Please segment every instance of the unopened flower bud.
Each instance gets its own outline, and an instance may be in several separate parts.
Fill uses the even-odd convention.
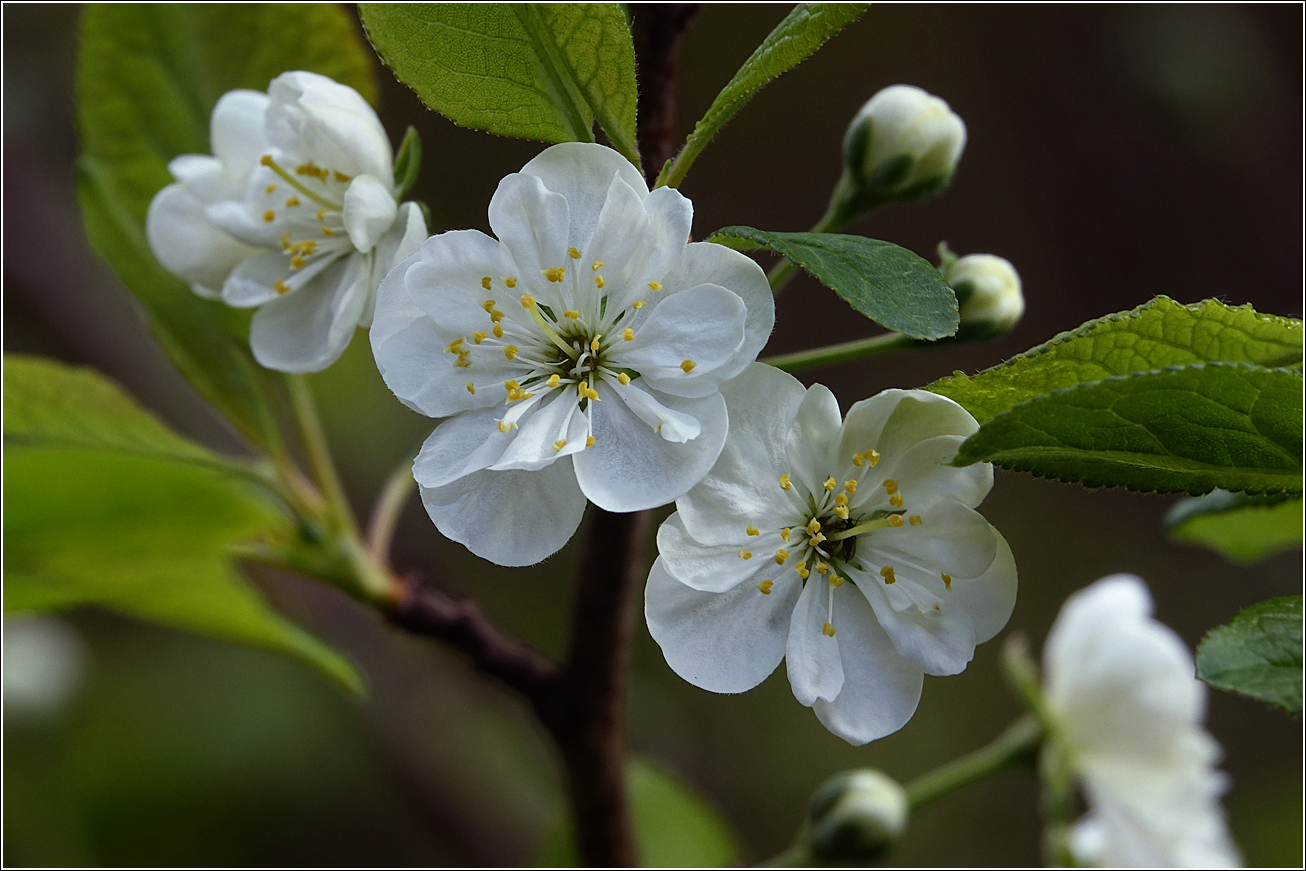
[[[906,828],[909,808],[906,793],[898,783],[877,770],[862,769],[842,772],[829,779],[814,795],[809,811],[808,832],[810,854],[819,862],[869,862],[900,840]]]
[[[910,202],[927,198],[940,192],[950,181],[966,142],[966,126],[944,101],[919,88],[908,85],[893,85],[880,90],[861,109],[853,119],[844,140],[844,160],[847,178],[869,208],[890,200]]]
[[[958,258],[944,257],[944,263],[940,268],[945,279],[952,287],[958,300],[960,315],[959,339],[984,339],[1004,334],[1013,328],[1023,314],[1024,302],[1020,277],[1010,262],[1002,257],[986,254],[973,254]]]

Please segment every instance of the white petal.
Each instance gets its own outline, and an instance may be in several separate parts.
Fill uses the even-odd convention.
[[[746,310],[741,299],[726,289],[711,285],[704,285],[675,295],[660,303],[634,332],[633,341],[616,343],[611,354],[617,365],[638,370],[653,389],[682,396],[705,396],[718,391],[721,380],[716,374],[718,369],[731,361],[743,341]],[[689,372],[685,371],[686,361],[693,362]]]
[[[980,577],[991,565],[997,553],[997,534],[993,527],[978,513],[958,503],[944,500],[937,502],[927,509],[922,509],[920,525],[909,524],[874,531],[858,537],[858,555],[863,561],[873,563],[875,571],[886,565],[915,565],[935,576],[946,573],[955,579]]]
[[[973,623],[964,609],[952,607],[951,603],[939,596],[922,597],[918,589],[915,602],[903,588],[906,584],[919,584],[921,580],[913,577],[911,571],[899,566],[894,586],[886,584],[882,578],[871,573],[855,573],[856,586],[872,607],[882,629],[887,633],[899,655],[926,673],[936,675],[951,675],[961,673],[973,657],[976,641]]]
[[[961,609],[971,618],[976,644],[988,641],[1005,627],[1014,608],[1018,585],[1018,576],[1014,557],[1004,537],[994,528],[997,549],[993,561],[987,570],[977,578],[966,580],[954,580],[950,596],[944,596],[945,602],[951,600],[952,607]]]
[[[647,225],[639,244],[620,270],[607,273],[612,285],[612,301],[616,309],[625,309],[637,299],[644,299],[657,293],[650,288],[650,282],[661,282],[683,254],[691,231],[692,221],[692,203],[674,188],[662,187],[651,192],[642,204],[647,218]]]
[[[289,258],[280,252],[265,251],[251,257],[233,269],[222,286],[222,298],[229,305],[237,307],[250,307],[259,306],[279,297],[274,287],[276,281],[286,279],[291,274]],[[313,265],[320,267],[314,271],[320,271],[328,263],[323,260]]]
[[[993,466],[987,463],[976,463],[960,468],[948,465],[966,438],[960,435],[943,435],[925,439],[912,447],[899,457],[879,464],[876,471],[881,477],[895,480],[906,500],[909,512],[926,507],[940,499],[955,501],[969,507],[977,507],[991,490],[993,479]],[[865,498],[872,494],[868,491],[857,494]]]
[[[584,449],[589,427],[587,417],[578,410],[577,400],[573,391],[564,389],[554,391],[527,415],[522,417],[510,445],[493,467],[496,470],[520,469],[527,470],[538,469]],[[556,444],[560,441],[565,443],[561,448]]]
[[[181,185],[173,184],[162,189],[152,200],[147,215],[146,234],[152,251],[164,268],[184,281],[215,290],[220,289],[228,274],[234,267],[257,252],[214,226],[205,216],[202,204]]]
[[[789,468],[783,447],[793,419],[806,392],[800,382],[790,374],[758,362],[721,388],[729,411],[730,430],[725,445],[710,473],[696,486],[677,501],[677,508],[697,540],[709,545],[734,543],[741,523],[754,523],[760,530],[781,527],[791,522],[791,504],[777,481]]]
[[[501,280],[510,269],[502,255],[502,249],[494,240],[479,231],[465,230],[448,232],[429,238],[420,248],[417,254],[392,272],[382,284],[401,281],[409,298],[433,320],[436,330],[448,337],[441,345],[463,336],[470,342],[473,331],[490,332],[492,325],[490,316],[481,304],[493,298],[500,308],[510,312],[520,308],[515,296]],[[484,289],[483,280],[491,278],[491,290]]]
[[[770,579],[777,579],[783,574],[797,575],[792,568],[783,569],[775,564],[770,552],[760,546],[750,559],[741,558],[740,551],[752,543],[741,527],[736,527],[738,541],[729,544],[705,545],[700,543],[686,530],[683,519],[678,513],[674,513],[660,527],[657,536],[658,552],[668,571],[683,584],[701,591],[715,593],[726,592],[761,571],[769,572]]]
[[[769,594],[763,594],[755,583],[744,583],[724,593],[701,592],[684,585],[668,573],[662,560],[655,561],[647,584],[645,614],[651,635],[661,648],[669,666],[684,679],[701,688],[720,693],[740,693],[757,686],[775,670],[784,655],[790,618],[801,588],[796,575],[776,579]]]
[[[420,207],[415,203],[409,202],[399,206],[396,219],[377,243],[372,269],[372,282],[377,287],[396,265],[413,255],[428,236],[426,225]],[[360,319],[363,326],[370,326],[374,316],[374,309],[368,308]],[[373,294],[373,302],[377,296]]]
[[[421,488],[422,502],[441,534],[465,545],[471,552],[499,565],[522,566],[535,564],[560,550],[577,530],[587,502],[579,490],[570,461],[565,458],[543,469],[534,471],[479,471],[439,488]]]
[[[587,267],[590,273],[598,274],[599,270],[592,269],[592,264],[597,261],[604,265],[599,268],[608,275],[617,276],[639,247],[649,230],[649,219],[642,203],[648,192],[641,186],[637,191],[618,174],[613,179],[592,235],[584,245],[574,245],[584,254],[578,267]],[[573,223],[572,233],[575,237],[577,229]]]
[[[250,343],[256,360],[266,368],[295,373],[316,372],[326,368],[342,354],[358,325],[360,315],[367,306],[370,292],[366,259],[357,255],[337,260],[303,286],[264,305],[256,311],[251,323]]]
[[[923,672],[899,655],[861,595],[836,595],[835,627],[843,666],[844,678],[842,688],[833,701],[816,700],[813,707],[818,719],[832,732],[852,744],[861,745],[893,733],[907,723],[916,710],[923,685]]]
[[[384,129],[375,113],[356,90],[320,75],[302,71],[283,73],[272,81],[269,88],[271,103],[266,116],[269,141],[273,146],[350,176],[365,174],[384,180],[392,178],[392,150]]]
[[[638,382],[622,386],[619,382],[607,384],[622,400],[633,414],[648,426],[664,440],[677,443],[684,443],[698,437],[702,431],[702,424],[691,415],[681,412],[662,403]]]
[[[557,290],[559,285],[545,280],[542,275],[543,270],[558,268],[581,268],[568,255],[569,204],[566,198],[545,188],[541,181],[533,176],[514,173],[501,180],[489,205],[489,222],[495,234],[509,253],[515,266],[513,277],[521,278],[535,295],[552,306],[562,301]]]
[[[441,422],[425,441],[414,463],[413,470],[415,480],[424,488],[439,488],[468,475],[487,468],[495,463],[515,438],[512,431],[500,432],[495,421],[500,412],[496,409],[481,409],[460,414]]]
[[[243,197],[246,187],[242,178],[234,174],[217,158],[207,155],[185,155],[176,156],[168,164],[169,173],[203,204],[222,199],[238,199]]]
[[[719,394],[701,399],[677,401],[673,408],[698,420],[703,429],[699,436],[685,443],[676,443],[665,440],[636,417],[605,381],[598,386],[601,401],[590,404],[592,428],[595,444],[577,455],[574,460],[580,486],[589,499],[606,510],[620,512],[636,511],[669,503],[684,493],[705,476],[720,453],[726,437],[727,417],[725,402]]]
[[[614,177],[618,178],[636,192],[641,200],[648,195],[648,189],[638,170],[615,150],[593,143],[562,143],[547,148],[523,167],[520,173],[538,178],[548,190],[563,196],[570,207],[570,229],[565,244],[583,251],[589,246]]]
[[[839,438],[842,421],[837,400],[828,388],[816,383],[807,392],[798,408],[785,443],[786,458],[795,483],[801,482],[810,493],[820,493],[831,469],[836,468],[831,450]]]
[[[393,225],[397,212],[397,205],[390,191],[389,185],[370,175],[359,175],[352,180],[345,192],[342,218],[346,231],[358,252],[367,253],[374,248],[381,236]]]
[[[265,117],[270,101],[266,94],[254,90],[236,89],[223,94],[216,103],[210,119],[210,142],[212,153],[228,168],[242,177],[249,173],[266,150]]]
[[[720,378],[733,378],[754,360],[766,344],[774,327],[775,317],[774,298],[763,270],[754,260],[739,252],[713,243],[698,242],[688,244],[681,256],[662,281],[665,294],[704,284],[711,284],[726,288],[741,298],[747,310],[744,341],[736,353],[733,361],[721,369]]]
[[[854,404],[849,410],[837,454],[844,463],[850,462],[853,454],[875,448],[882,456],[882,462],[894,463],[905,452],[919,442],[940,435],[972,435],[979,426],[966,411],[950,399],[926,391],[893,389],[883,391],[875,396]]]
[[[786,650],[787,673],[795,696],[803,705],[812,706],[818,699],[833,700],[838,696],[844,683],[844,675],[837,636],[828,636],[823,632],[828,616],[829,585],[822,576],[813,574],[803,588],[793,612]]]

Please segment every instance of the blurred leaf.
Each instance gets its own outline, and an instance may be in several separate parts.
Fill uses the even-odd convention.
[[[350,85],[373,101],[377,93],[370,58],[354,23],[341,7],[328,4],[194,5],[89,4],[82,16],[77,73],[77,108],[82,150],[77,172],[77,190],[89,239],[146,309],[153,332],[182,373],[250,439],[264,445],[271,424],[259,387],[269,377],[256,366],[248,349],[248,314],[197,296],[155,262],[144,236],[145,215],[152,197],[172,180],[166,162],[182,153],[208,153],[209,114],[220,95],[234,88],[266,89],[271,79],[286,70],[303,69],[322,73]]]
[[[1211,630],[1199,646],[1196,659],[1198,677],[1212,686],[1255,698],[1295,716],[1302,714],[1303,678],[1303,600],[1300,595],[1266,600],[1242,611],[1227,624]]]
[[[393,173],[396,190],[396,199],[400,199],[411,189],[419,174],[422,155],[422,142],[417,129],[409,125],[397,153]]]
[[[627,767],[629,797],[640,859],[645,867],[728,867],[740,864],[742,851],[737,837],[718,811],[689,786],[654,763],[633,757]],[[534,864],[545,867],[574,867],[580,864],[573,831],[565,814],[560,814],[553,828],[546,834],[534,859]]]
[[[1213,549],[1232,562],[1250,564],[1278,552],[1302,545],[1303,499],[1283,496],[1252,496],[1217,490],[1206,495],[1180,501],[1166,515],[1165,524],[1171,537],[1176,540],[1205,546]]]
[[[1217,488],[1253,493],[1302,491],[1302,374],[1295,371],[1225,363],[1205,363],[1090,382],[1033,399],[993,417],[962,445],[955,462],[958,466],[984,460],[1011,469],[1093,487],[1112,486],[1147,492],[1185,492],[1195,495]]]
[[[885,327],[918,339],[937,339],[954,334],[959,324],[958,307],[953,290],[932,265],[909,250],[885,241],[858,236],[826,233],[779,233],[732,225],[717,231],[708,240],[742,251],[766,249],[785,256],[835,292],[856,310]]]
[[[869,3],[799,3],[790,13],[768,36],[746,61],[713,101],[688,138],[682,153],[689,158],[680,171],[672,168],[681,165],[680,155],[662,171],[657,183],[678,186],[693,159],[737,111],[743,108],[759,90],[776,77],[800,63],[846,26],[863,14]]]
[[[1089,322],[972,377],[959,372],[926,388],[956,400],[981,423],[1021,402],[1073,385],[1132,373],[1203,362],[1249,363],[1270,367],[1288,367],[1302,362],[1303,330],[1302,321],[1256,313],[1249,304],[1236,308],[1211,300],[1184,306],[1165,296],[1160,296],[1130,311],[1109,315]]]
[[[617,150],[638,167],[639,159],[635,137],[637,93],[633,44],[625,16],[618,4],[387,4],[363,3],[359,7],[367,33],[385,64],[429,106],[457,124],[497,134],[553,142],[594,141],[592,126],[596,118]]]

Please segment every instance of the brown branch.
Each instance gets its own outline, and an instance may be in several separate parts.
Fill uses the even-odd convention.
[[[672,155],[674,108],[674,84],[675,61],[680,37],[702,4],[691,3],[641,3],[629,5],[632,22],[632,33],[638,65],[640,89],[638,104],[637,131],[641,159],[646,178],[651,185]]]

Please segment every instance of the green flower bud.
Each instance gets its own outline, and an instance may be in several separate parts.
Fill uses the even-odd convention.
[[[949,183],[965,145],[966,126],[943,100],[913,86],[893,85],[880,90],[861,109],[853,119],[844,140],[844,160],[849,192],[855,191],[860,200],[858,212],[890,200],[910,202],[934,196]]]
[[[906,829],[909,808],[906,793],[898,783],[876,770],[862,769],[842,772],[829,779],[815,794],[810,805],[807,831],[810,854],[817,862],[828,863],[869,862],[897,843]]]
[[[959,305],[961,323],[957,335],[958,339],[986,339],[1006,333],[1018,322],[1025,309],[1021,281],[1012,264],[1004,258],[987,254],[974,254],[952,259],[946,258],[940,270],[955,292]]]

